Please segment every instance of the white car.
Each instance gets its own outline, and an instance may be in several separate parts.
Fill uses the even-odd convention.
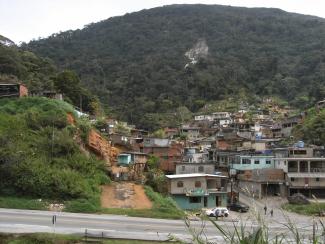
[[[206,210],[206,212],[205,212],[207,216],[212,217],[228,217],[229,213],[228,209],[225,207],[217,207],[215,208]]]

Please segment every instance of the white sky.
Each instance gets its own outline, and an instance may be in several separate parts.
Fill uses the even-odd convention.
[[[286,11],[319,16],[325,18],[325,0],[132,0],[72,0],[0,0],[0,34],[9,38],[18,44],[23,41],[27,42],[32,39],[36,39],[39,37],[46,37],[54,33],[67,30],[82,28],[84,25],[106,19],[110,17],[154,7],[172,4],[181,4],[185,3],[192,4],[198,3],[207,4],[218,4],[235,6],[256,7],[273,7],[282,9]]]

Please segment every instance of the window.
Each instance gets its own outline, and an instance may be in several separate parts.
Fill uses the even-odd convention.
[[[271,160],[266,160],[266,164],[271,164]]]
[[[292,183],[295,179],[296,178],[291,177],[291,178]]]
[[[185,171],[185,166],[182,166],[181,169],[183,171]]]
[[[203,172],[204,171],[204,167],[203,166],[199,166],[198,169],[199,172]]]
[[[183,181],[178,181],[177,183],[177,187],[183,187]]]
[[[317,177],[316,180],[318,183],[320,180],[320,178]]]
[[[243,160],[242,158],[242,164],[251,164],[251,163],[250,159],[248,159],[244,158]]]
[[[189,202],[192,203],[201,203],[201,197],[189,197]]]
[[[201,182],[199,181],[195,181],[195,187],[201,187]]]
[[[261,162],[259,160],[255,160],[254,163],[255,164],[259,164]]]

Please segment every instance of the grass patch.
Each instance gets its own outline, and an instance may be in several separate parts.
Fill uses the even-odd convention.
[[[321,212],[325,212],[325,203],[313,203],[300,205],[294,204],[285,203],[287,204],[282,205],[282,208],[287,211],[292,212],[293,212],[304,215],[309,215],[309,216],[313,215],[317,215]]]
[[[153,202],[153,206],[152,210],[157,211],[166,215],[167,216],[171,216],[171,218],[180,218],[184,217],[184,211],[181,210],[177,205],[173,199],[169,197],[165,197],[158,193],[153,191],[151,187],[147,186],[144,186],[145,192],[149,199]]]
[[[44,233],[22,234],[4,234],[0,233],[0,243],[3,244],[33,244],[37,243],[56,244],[63,244],[78,243],[82,240],[80,236],[66,235],[54,234]]]
[[[82,198],[70,200],[65,202],[65,207],[64,211],[67,212],[89,213],[94,213],[99,212],[101,211],[100,200],[100,193],[98,192],[99,193],[95,193],[90,197],[86,198]]]
[[[47,233],[22,234],[4,234],[0,233],[0,244],[33,244],[37,243],[56,244],[63,244],[80,243],[84,243],[84,237],[73,235],[66,235]],[[165,243],[167,242],[153,241],[127,240],[121,239],[102,239],[98,238],[98,240],[94,243],[113,244],[150,244]],[[96,238],[88,238],[95,241]],[[176,241],[172,243],[177,243]]]
[[[34,199],[25,197],[14,197],[4,196],[0,196],[0,208],[7,208],[20,209],[39,210],[46,210],[47,208],[47,203],[44,201],[39,201],[38,199]]]
[[[24,197],[22,197],[0,196],[0,208],[22,209],[33,210],[48,210],[49,203],[54,203],[54,200],[45,200],[39,201],[39,199]],[[77,199],[66,201],[65,202],[61,201],[65,205],[64,212],[88,213],[96,213],[101,212],[101,209],[98,197],[94,197],[87,199]]]

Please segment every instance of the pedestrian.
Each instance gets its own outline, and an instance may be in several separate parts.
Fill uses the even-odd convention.
[[[271,209],[270,214],[272,218],[273,216],[273,209]]]
[[[220,214],[219,210],[218,209],[215,211],[215,216],[217,221]]]
[[[266,216],[267,210],[267,206],[265,204],[264,208],[265,214]]]

